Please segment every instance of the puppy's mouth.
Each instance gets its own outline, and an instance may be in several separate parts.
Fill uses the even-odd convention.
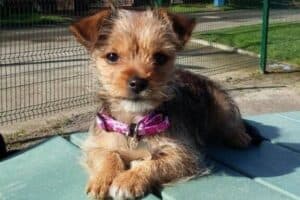
[[[132,102],[137,102],[146,101],[147,99],[138,95],[135,95],[132,97],[127,98],[127,100],[134,101]]]
[[[129,92],[127,96],[123,98],[125,99],[123,100],[126,100],[134,102],[150,101],[152,100],[149,97],[149,93],[148,95],[147,90],[146,90],[144,91],[143,91],[139,93],[135,93]]]
[[[134,98],[124,98],[121,102],[120,100],[120,104],[126,111],[133,112],[140,112],[140,113],[149,111],[154,109],[155,108],[155,104],[150,100],[145,99],[143,98],[138,97]]]
[[[130,93],[127,95],[122,97],[122,100],[125,100],[130,101],[134,103],[140,103],[145,102],[157,104],[157,103],[162,102],[167,100],[171,97],[172,97],[171,93],[169,91],[167,92],[153,92],[153,90],[147,90],[138,94]]]
[[[122,100],[134,103],[140,103],[147,102],[151,102],[151,99],[148,99],[144,97],[136,96],[134,97],[132,97],[122,98]]]

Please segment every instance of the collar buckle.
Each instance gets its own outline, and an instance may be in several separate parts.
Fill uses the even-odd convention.
[[[129,126],[129,134],[127,136],[131,137],[129,139],[129,145],[130,149],[136,149],[139,143],[139,128],[138,130],[139,124],[133,123],[132,122]]]
[[[129,126],[129,130],[127,136],[133,137],[137,138],[137,137],[139,133],[139,129],[137,128],[139,128],[139,124],[133,123],[132,122]]]

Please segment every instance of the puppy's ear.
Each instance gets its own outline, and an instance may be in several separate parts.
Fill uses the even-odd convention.
[[[99,12],[93,15],[84,18],[72,24],[69,28],[72,34],[76,37],[77,41],[87,48],[89,51],[93,48],[100,38],[100,30],[106,19],[110,17],[111,16],[111,12],[110,8],[105,10],[99,11]]]
[[[172,24],[174,32],[176,33],[179,40],[181,44],[180,45],[179,49],[183,48],[190,38],[193,30],[196,24],[196,20],[194,18],[190,18],[186,16],[178,14],[174,14],[169,12],[167,12],[168,17]]]

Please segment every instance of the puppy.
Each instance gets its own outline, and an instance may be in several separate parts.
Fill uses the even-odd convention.
[[[83,146],[86,156],[85,162],[89,175],[89,180],[87,186],[87,193],[96,198],[134,199],[142,196],[155,186],[159,186],[181,180],[186,180],[206,173],[207,169],[203,161],[200,149],[208,143],[223,143],[234,147],[245,148],[251,143],[251,138],[247,133],[238,108],[230,96],[214,82],[203,76],[196,75],[175,67],[176,53],[183,48],[189,39],[195,25],[195,20],[183,16],[170,13],[164,10],[153,10],[137,11],[121,9],[104,9],[71,25],[70,30],[76,38],[89,52],[94,64],[94,74],[99,84],[98,93],[103,103],[90,130],[90,135]]]

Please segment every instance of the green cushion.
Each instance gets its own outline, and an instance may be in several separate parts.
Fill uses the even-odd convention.
[[[196,200],[200,199],[211,200],[227,199],[234,200],[240,199],[244,200],[251,199],[300,199],[300,133],[300,112],[291,112],[289,113],[279,113],[245,117],[249,122],[260,130],[262,135],[270,139],[270,142],[264,141],[260,147],[253,147],[243,150],[238,150],[222,147],[211,147],[208,151],[208,156],[212,159],[213,169],[211,175],[203,177],[184,183],[180,183],[170,187],[165,187],[161,192],[162,199],[187,199]],[[76,134],[72,134],[69,139],[70,142],[60,137],[55,137],[26,151],[13,156],[4,160],[0,161],[0,200],[5,199],[14,200],[55,199],[75,199],[88,199],[84,191],[87,176],[79,163],[81,152],[80,147],[87,136],[87,132],[81,132]],[[155,195],[151,194],[143,199],[153,200],[158,199]]]
[[[86,175],[79,163],[80,154],[80,149],[79,149],[61,137],[55,137],[37,146],[26,151],[13,156],[4,160],[0,161],[0,199],[6,200],[39,200],[43,199],[60,200],[87,199],[85,192]]]
[[[253,178],[258,182],[267,186],[273,188],[277,191],[282,192],[291,197],[295,197],[300,198],[300,154],[283,147],[273,144],[269,142],[264,142],[258,147],[253,147],[248,149],[242,150],[218,147],[212,148],[209,151],[209,155],[219,162],[224,163],[231,168]]]
[[[197,200],[201,199],[208,200],[244,200],[263,199],[282,200],[286,200],[291,198],[283,194],[277,192],[256,182],[253,180],[220,164],[215,164],[211,175],[198,178],[198,179],[183,183],[170,187],[166,187],[162,192],[163,199],[170,200],[176,199],[180,200],[182,199]]]
[[[78,147],[81,147],[82,145],[82,144],[87,137],[88,136],[88,132],[79,132],[72,134],[69,139],[71,143],[72,143]]]
[[[268,114],[256,116],[252,116],[246,117],[249,123],[255,126],[261,133],[265,137],[269,139],[274,143],[281,145],[296,151],[300,152],[300,112],[292,112],[288,113],[282,113]]]

